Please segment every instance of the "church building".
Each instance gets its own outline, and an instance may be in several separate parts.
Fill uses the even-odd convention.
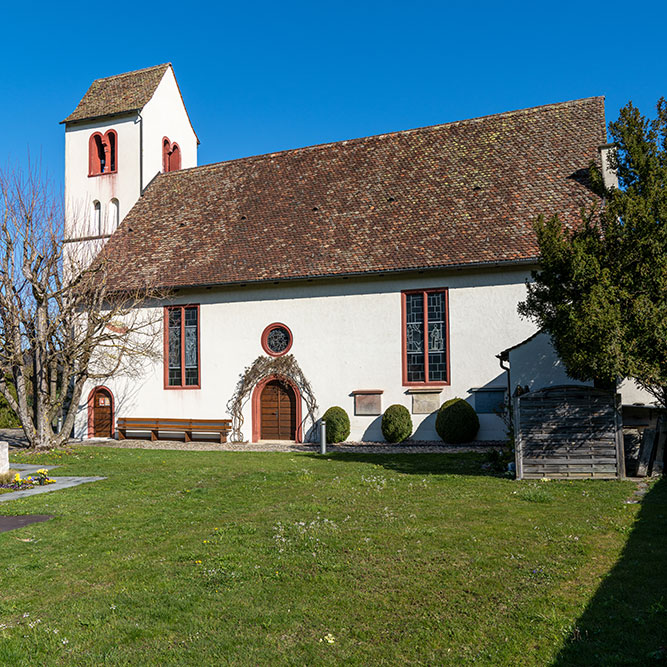
[[[495,412],[504,399],[508,379],[496,355],[533,335],[536,327],[516,314],[532,270],[537,266],[538,249],[532,225],[539,214],[557,214],[569,225],[579,224],[581,210],[598,199],[589,187],[588,168],[606,142],[604,98],[595,97],[461,121],[197,166],[197,140],[170,63],[94,81],[73,112],[66,119],[66,247],[72,252],[106,255],[111,286],[122,290],[150,285],[170,293],[158,307],[162,319],[163,359],[148,366],[140,378],[115,378],[86,390],[74,434],[81,438],[114,435],[118,418],[227,419],[241,378],[248,368],[258,369],[232,434],[243,441],[315,439],[318,419],[332,405],[342,406],[351,418],[351,440],[382,440],[381,413],[397,402],[411,411],[415,439],[436,440],[435,413],[443,401],[462,396],[480,416],[479,440],[504,439],[506,427]],[[95,410],[98,403],[108,411],[103,420]]]

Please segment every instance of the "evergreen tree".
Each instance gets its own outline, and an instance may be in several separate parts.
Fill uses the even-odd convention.
[[[602,205],[586,212],[581,226],[574,230],[566,228],[556,216],[549,219],[540,216],[535,225],[541,256],[541,269],[533,273],[534,282],[528,285],[528,297],[519,307],[520,313],[531,318],[551,335],[555,347],[571,376],[580,380],[596,380],[608,384],[630,376],[653,394],[661,405],[667,407],[667,104],[663,98],[658,102],[656,119],[648,120],[630,103],[622,109],[618,120],[609,124],[610,134],[617,148],[611,163],[617,170],[619,188],[606,189],[598,166],[590,165],[593,184],[602,197]]]

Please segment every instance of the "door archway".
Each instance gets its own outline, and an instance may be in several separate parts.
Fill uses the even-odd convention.
[[[88,438],[101,437],[111,438],[114,434],[114,400],[112,392],[106,387],[99,386],[92,389],[88,398]]]
[[[253,392],[252,405],[252,437],[253,443],[261,440],[293,440],[301,443],[301,397],[298,387],[288,378],[276,375],[272,375],[264,379],[257,384]]]

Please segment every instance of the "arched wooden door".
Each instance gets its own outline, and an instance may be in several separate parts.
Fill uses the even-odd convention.
[[[296,398],[294,390],[287,384],[277,380],[272,380],[264,386],[260,399],[260,413],[261,417],[260,436],[261,440],[296,440]]]
[[[113,400],[110,391],[103,387],[99,387],[94,390],[92,405],[92,415],[93,437],[103,437],[110,438],[113,434]]]

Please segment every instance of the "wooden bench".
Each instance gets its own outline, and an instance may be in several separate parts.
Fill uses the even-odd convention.
[[[231,430],[231,420],[227,419],[216,420],[204,419],[173,419],[151,418],[118,418],[117,423],[118,440],[126,440],[128,431],[150,432],[151,441],[159,440],[159,432],[185,433],[185,442],[192,442],[192,432],[216,434],[216,441],[223,443],[227,441],[227,436]]]

